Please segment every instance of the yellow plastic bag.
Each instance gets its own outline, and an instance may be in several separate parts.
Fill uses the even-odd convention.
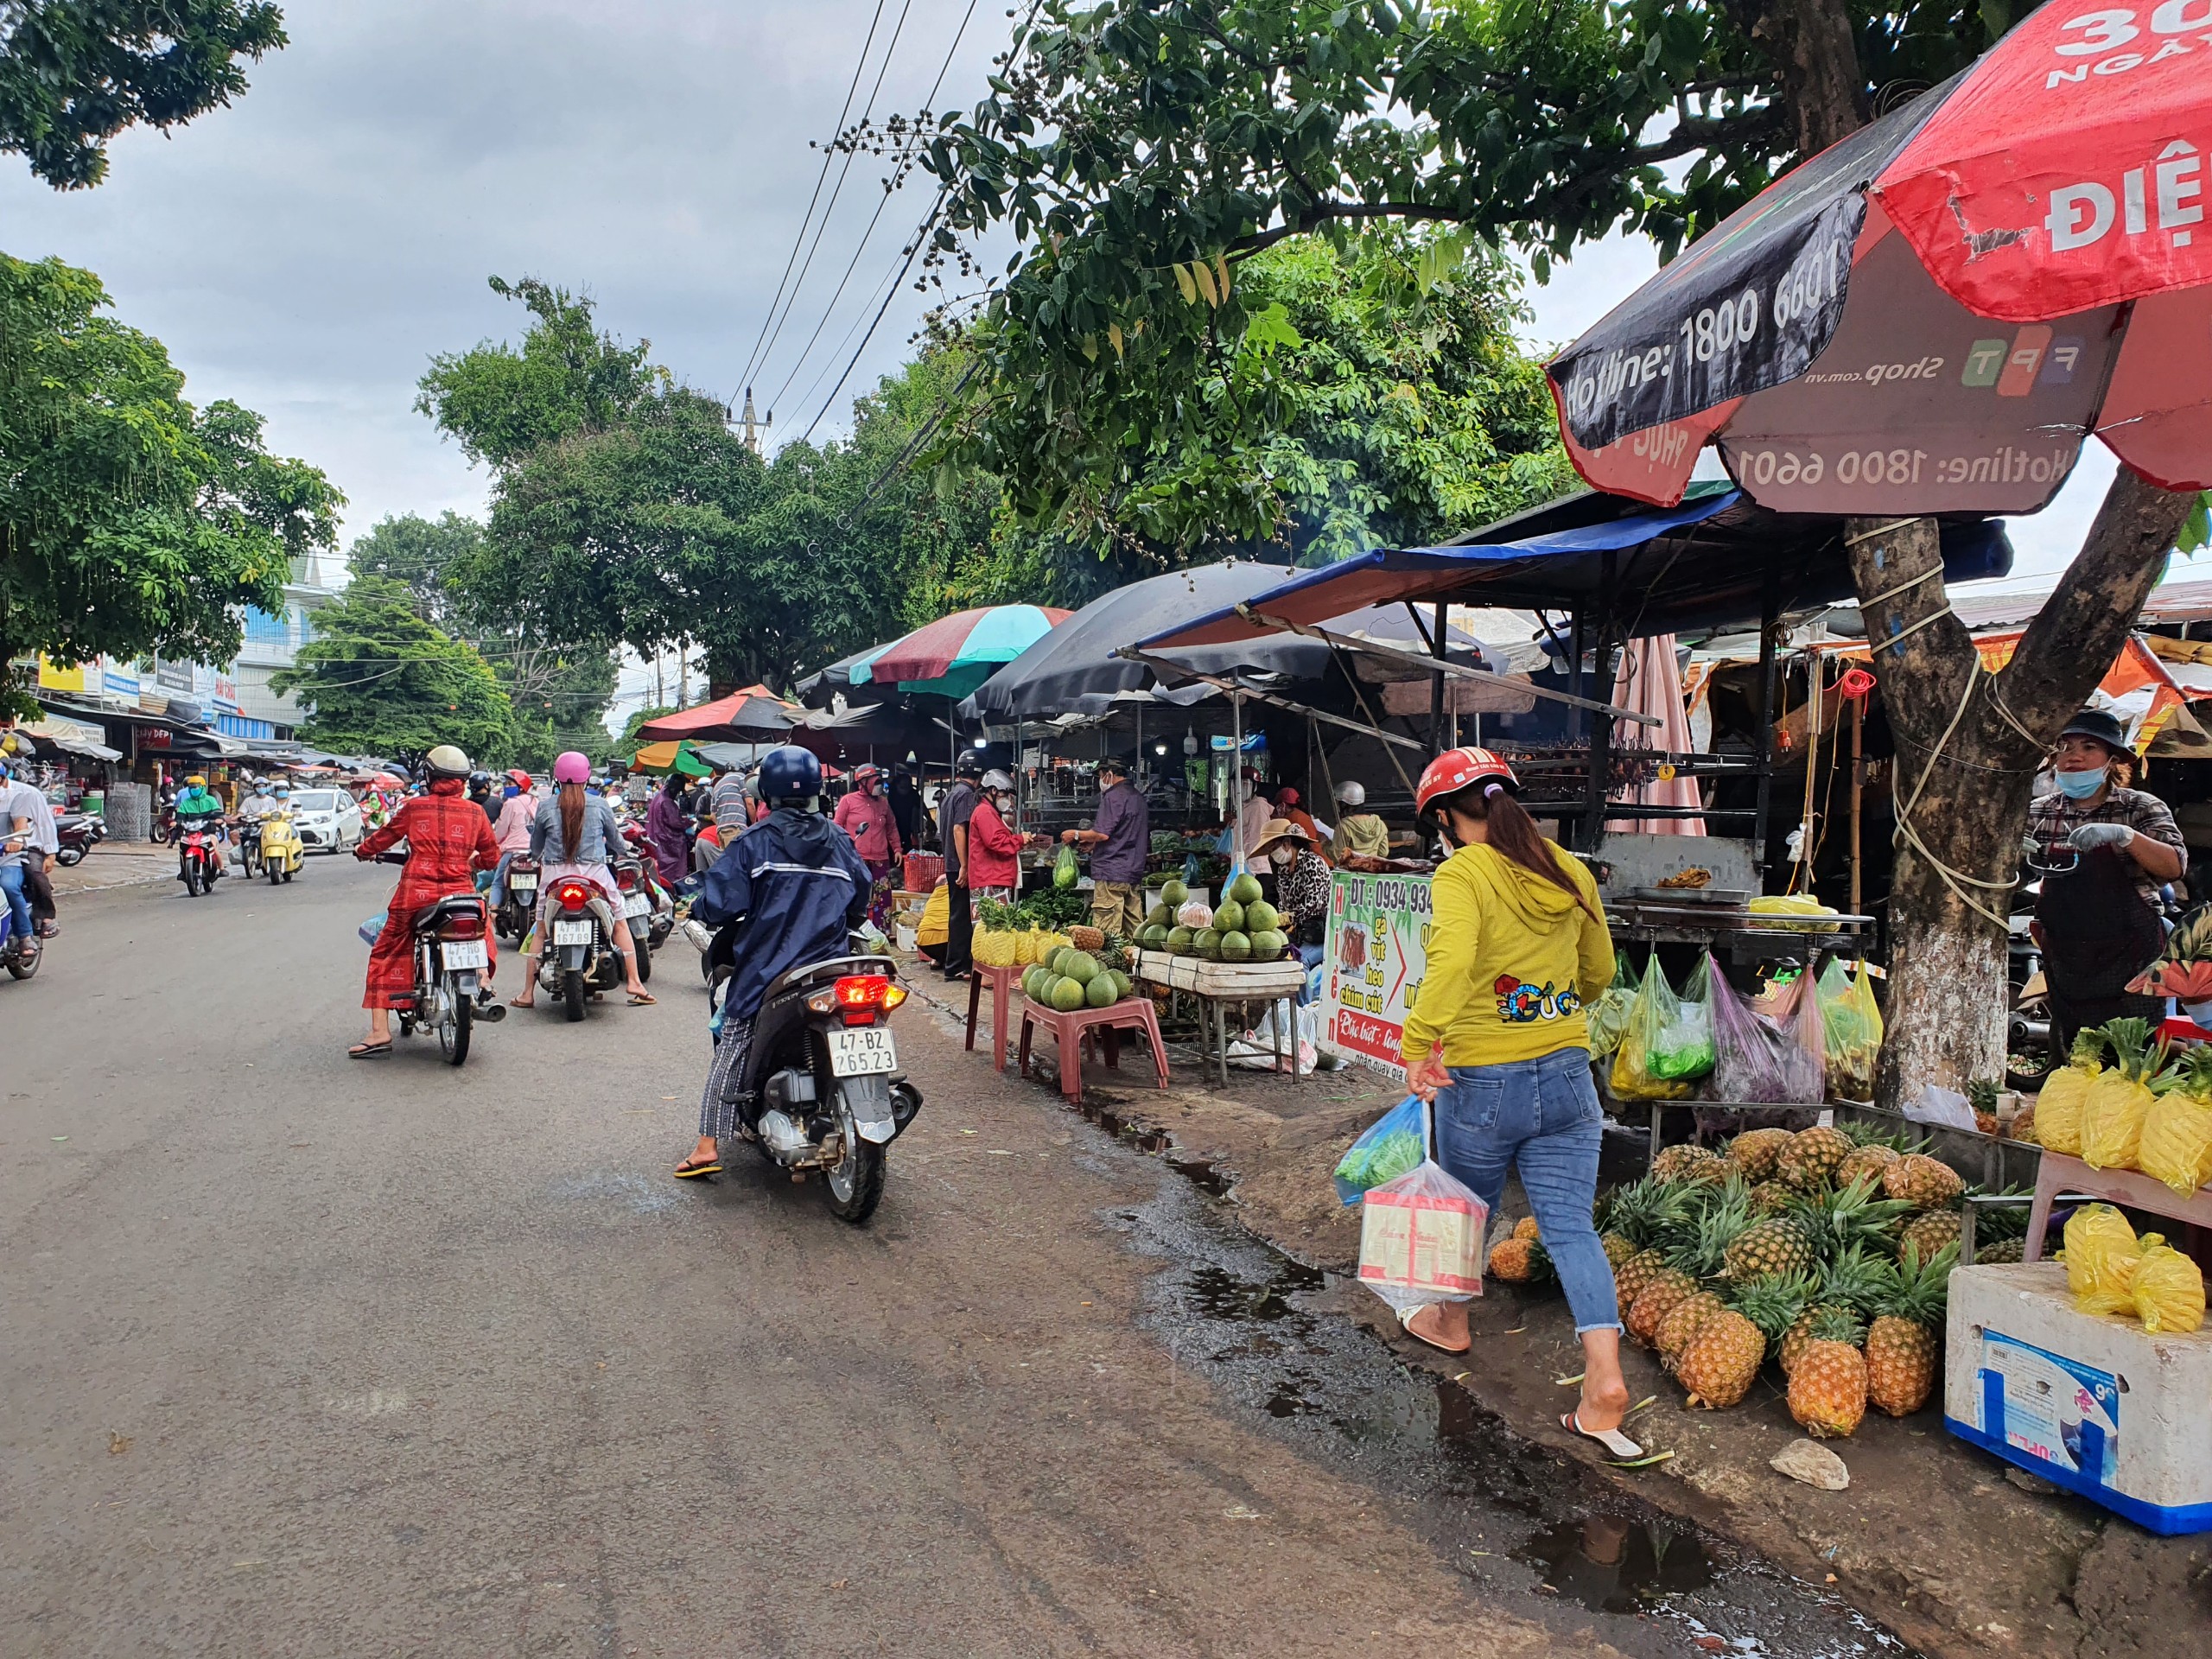
[[[2046,1149],[2073,1156],[2080,1156],[2082,1112],[2089,1086],[2101,1073],[2104,1041],[2101,1033],[2093,1028],[2077,1033],[2068,1064],[2050,1074],[2036,1099],[2033,1122],[2037,1142]]]
[[[2128,1221],[2115,1207],[2094,1203],[2078,1210],[2065,1224],[2063,1255],[2070,1290],[2080,1311],[2093,1313],[2132,1311],[2133,1304],[2127,1291],[2143,1249]]]
[[[2135,1167],[2143,1126],[2154,1099],[2150,1090],[2119,1070],[2102,1072],[2087,1089],[2081,1117],[2079,1156],[2094,1169]],[[2039,1109],[2037,1122],[2043,1123]]]
[[[1827,1072],[1832,1095],[1853,1100],[1872,1100],[1878,1058],[1884,1034],[1884,1024],[1866,961],[1859,962],[1855,976],[1847,975],[1841,958],[1830,958],[1816,985],[1825,1034]]]
[[[2183,1334],[2195,1332],[2202,1325],[2205,1309],[2205,1289],[2202,1273],[2193,1260],[2177,1250],[2161,1244],[2145,1251],[2131,1281],[2133,1310],[2147,1332]]]
[[[1704,1043],[1709,1055],[1711,1045],[1710,1010],[1700,1002],[1694,1007],[1675,993],[1654,954],[1649,959],[1623,1028],[1609,1076],[1611,1092],[1621,1100],[1678,1099],[1690,1097],[1694,1090],[1685,1075],[1674,1069],[1686,1034],[1694,1038],[1699,1015],[1703,1017]],[[1655,1051],[1664,1057],[1658,1066],[1654,1064]]]
[[[2152,1105],[2142,1128],[2136,1166],[2186,1199],[2212,1176],[2212,1100],[2177,1091],[2163,1096]]]

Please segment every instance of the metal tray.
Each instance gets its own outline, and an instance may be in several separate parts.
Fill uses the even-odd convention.
[[[1664,888],[1655,887],[1640,887],[1632,889],[1629,897],[1640,903],[1671,906],[1706,906],[1739,909],[1745,908],[1755,895],[1751,890],[1717,887],[1691,888]]]

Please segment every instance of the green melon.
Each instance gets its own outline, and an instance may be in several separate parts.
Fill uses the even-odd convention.
[[[1072,1012],[1084,1007],[1086,1000],[1085,987],[1072,977],[1062,977],[1053,984],[1051,995],[1052,1006],[1059,1012]]]
[[[1154,923],[1147,925],[1140,931],[1139,943],[1145,949],[1157,950],[1164,948],[1171,932],[1170,927],[1165,924]]]
[[[1197,954],[1207,959],[1218,959],[1221,953],[1221,934],[1216,929],[1209,928],[1199,931],[1193,938],[1193,947]]]
[[[1248,873],[1238,874],[1229,885],[1225,897],[1239,905],[1248,905],[1262,898],[1262,890],[1258,880]]]
[[[1255,960],[1273,961],[1283,957],[1288,944],[1287,936],[1279,930],[1268,930],[1253,933],[1250,937],[1252,957]]]
[[[1213,925],[1217,930],[1224,933],[1245,931],[1245,915],[1243,905],[1233,900],[1224,902],[1214,911]]]
[[[1160,890],[1160,900],[1171,909],[1187,901],[1190,896],[1188,887],[1179,880],[1169,880]]]
[[[1224,961],[1249,961],[1254,951],[1249,936],[1240,931],[1230,931],[1221,935],[1220,955]]]
[[[1186,927],[1179,925],[1167,931],[1164,946],[1172,955],[1189,955],[1192,948],[1193,931]]]
[[[1033,964],[1025,972],[1022,981],[1022,988],[1025,997],[1033,1002],[1040,1001],[1040,987],[1046,970],[1039,965]]]
[[[1159,903],[1153,906],[1146,918],[1147,925],[1155,925],[1164,929],[1173,926],[1173,910],[1169,904]]]
[[[1071,949],[1064,955],[1061,964],[1061,972],[1082,984],[1088,985],[1102,970],[1096,958],[1087,952]]]
[[[1050,972],[1057,975],[1062,971],[1061,963],[1063,957],[1071,950],[1072,946],[1056,946],[1047,953],[1043,963]]]
[[[1274,931],[1279,927],[1281,920],[1280,913],[1275,906],[1262,899],[1248,904],[1244,908],[1245,930],[1255,936],[1256,947],[1256,936],[1261,933]]]
[[[1085,989],[1085,1001],[1090,1008],[1103,1008],[1111,1005],[1116,999],[1112,975],[1103,970],[1098,976],[1090,982]]]
[[[1116,991],[1116,1001],[1126,999],[1132,995],[1134,989],[1133,982],[1128,975],[1118,969],[1109,970]]]

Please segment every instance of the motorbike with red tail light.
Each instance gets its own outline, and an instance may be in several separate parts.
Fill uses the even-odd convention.
[[[439,899],[417,911],[413,920],[413,988],[408,1004],[395,1008],[400,1036],[411,1036],[418,1029],[435,1033],[444,1062],[458,1068],[468,1057],[474,1025],[480,1020],[495,1023],[505,1016],[505,1007],[480,995],[490,965],[490,914],[485,899],[479,894],[455,893]],[[404,866],[406,855],[399,851],[378,855],[376,862]]]
[[[201,822],[178,825],[176,835],[179,855],[178,879],[185,883],[188,895],[195,897],[212,893],[218,880],[225,874],[226,853],[214,829]]]
[[[589,995],[616,988],[626,982],[620,950],[614,944],[613,928],[627,925],[594,883],[572,874],[556,880],[541,910],[545,936],[540,942],[538,982],[548,993],[558,995],[569,1021],[582,1020]]]
[[[727,1084],[742,1138],[752,1141],[767,1160],[799,1177],[822,1173],[832,1214],[855,1225],[868,1219],[883,1195],[888,1144],[907,1127],[922,1104],[922,1096],[899,1069],[890,1016],[908,997],[888,959],[870,955],[838,957],[791,969],[773,982],[753,1020],[750,1047]],[[718,1001],[728,981],[727,968],[719,972],[712,994]]]
[[[653,950],[658,941],[654,938],[655,912],[662,902],[662,893],[652,879],[649,861],[632,857],[619,859],[610,867],[623,899],[622,918],[632,937],[640,983],[650,982]]]

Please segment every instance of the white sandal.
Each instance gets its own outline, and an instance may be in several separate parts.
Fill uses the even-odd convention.
[[[1572,1433],[1592,1440],[1603,1446],[1616,1458],[1625,1461],[1642,1458],[1644,1449],[1617,1430],[1592,1431],[1580,1426],[1578,1409],[1560,1417],[1561,1426]]]

